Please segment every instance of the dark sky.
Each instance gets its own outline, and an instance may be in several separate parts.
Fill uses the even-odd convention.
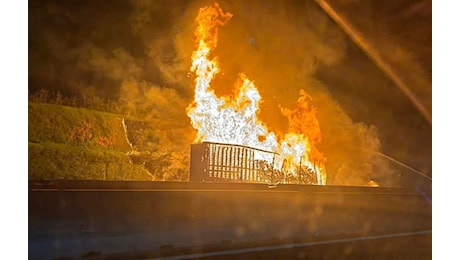
[[[220,58],[223,73],[215,80],[218,86],[234,81],[236,73],[243,71],[256,82],[263,98],[261,117],[276,131],[285,129],[282,117],[273,115],[279,113],[279,106],[292,107],[301,88],[306,89],[317,102],[320,124],[337,124],[338,120],[329,120],[328,105],[337,102],[356,127],[360,124],[376,126],[382,152],[431,176],[431,125],[393,82],[339,27],[314,1],[289,0],[285,1],[220,1],[221,8],[234,14],[232,20],[222,30],[216,55]],[[139,89],[154,88],[153,100],[167,93],[174,97],[172,104],[185,107],[193,95],[192,80],[187,77],[193,44],[193,21],[199,7],[212,2],[168,0],[158,1],[82,0],[77,1],[29,1],[29,91],[33,93],[40,89],[59,91],[66,95],[86,94],[97,95],[116,99],[126,95],[132,85]],[[392,1],[330,0],[337,11],[351,22],[409,84],[411,89],[426,107],[431,112],[431,1],[417,0]],[[432,184],[414,174],[405,172],[403,182]],[[335,128],[325,126],[324,132],[333,132]],[[226,88],[216,88],[217,92],[226,93]],[[320,99],[324,92],[327,98]]]
[[[347,57],[342,65],[321,70],[321,78],[326,82],[331,81],[331,85],[338,86],[336,96],[347,109],[354,119],[371,123],[379,127],[383,150],[392,156],[422,171],[431,177],[432,157],[432,129],[431,125],[387,75],[379,70],[377,66],[364,57],[356,45],[350,45]],[[364,36],[366,41],[372,44],[384,59],[397,73],[431,116],[432,91],[431,86],[432,76],[432,0],[368,1],[330,0],[329,3],[356,29]],[[427,181],[414,176],[407,177],[422,182]],[[344,78],[331,75],[350,75]]]

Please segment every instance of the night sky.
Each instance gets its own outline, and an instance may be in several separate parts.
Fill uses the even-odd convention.
[[[279,107],[293,107],[300,89],[305,89],[312,96],[314,104],[318,109],[318,118],[327,138],[336,129],[350,127],[357,130],[359,125],[374,126],[378,134],[382,152],[430,176],[432,167],[431,151],[432,133],[431,123],[422,115],[397,86],[340,28],[314,1],[229,1],[218,1],[223,9],[234,14],[231,21],[222,29],[215,55],[219,56],[222,72],[215,80],[217,94],[228,94],[232,91],[225,86],[232,86],[239,72],[244,72],[257,84],[262,96],[261,117],[273,131],[284,131],[286,123],[279,111]],[[154,1],[38,1],[29,1],[29,76],[29,93],[34,93],[41,89],[60,92],[67,96],[83,94],[118,99],[131,96],[134,85],[136,90],[155,89],[158,96],[145,98],[145,102],[154,102],[168,93],[168,105],[163,109],[165,116],[185,120],[179,116],[193,97],[193,78],[189,77],[190,57],[194,47],[193,22],[199,8],[213,2],[172,0]],[[329,2],[364,35],[408,84],[412,91],[431,114],[431,1],[416,0],[390,1],[335,0]],[[406,171],[399,177],[404,184],[412,183],[430,187],[431,181]],[[345,151],[336,158],[343,158],[349,150]],[[324,150],[332,150],[325,141]],[[333,112],[336,105],[340,107],[339,112]]]

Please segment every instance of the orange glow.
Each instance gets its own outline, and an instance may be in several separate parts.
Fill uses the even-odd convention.
[[[379,187],[379,186],[378,182],[377,182],[373,180],[369,180],[367,184],[368,186],[375,187]]]
[[[321,142],[321,134],[318,122],[316,118],[316,109],[308,102],[312,99],[302,90],[295,110],[282,109],[282,113],[289,119],[289,132],[281,138],[277,137],[273,132],[269,131],[266,125],[258,119],[259,107],[261,97],[255,84],[242,73],[236,83],[235,95],[229,96],[217,97],[211,86],[212,80],[219,71],[219,65],[216,57],[211,58],[211,51],[217,47],[219,27],[225,25],[231,18],[233,14],[225,13],[216,2],[213,6],[201,8],[196,19],[197,25],[195,33],[197,49],[192,54],[191,72],[195,73],[195,93],[194,102],[188,106],[187,113],[191,120],[192,126],[198,131],[194,142],[202,142],[207,141],[242,145],[275,152],[279,154],[273,162],[271,158],[264,158],[262,154],[260,159],[273,163],[274,168],[296,177],[299,167],[306,167],[316,173],[318,184],[326,184],[326,172],[325,165],[326,159],[315,146]]]

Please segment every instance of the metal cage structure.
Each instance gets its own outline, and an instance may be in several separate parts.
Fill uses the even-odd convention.
[[[317,175],[314,169],[307,168],[300,163],[295,174],[288,174],[281,169],[275,169],[275,160],[278,160],[279,153],[240,145],[209,142],[202,142],[204,143],[191,144],[190,177],[190,181],[197,182],[230,182],[261,183],[276,184],[280,183],[287,184],[318,184]]]
[[[191,144],[190,180],[191,181],[216,181],[239,182],[244,182],[263,183],[267,182],[267,175],[270,171],[277,155],[277,153],[260,149],[239,145],[207,142],[196,144]]]

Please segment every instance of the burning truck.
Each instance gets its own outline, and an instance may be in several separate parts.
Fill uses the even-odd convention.
[[[278,169],[275,168],[275,162],[281,157],[278,153],[240,145],[225,144],[219,143],[205,142],[191,145],[190,181],[217,182],[243,182],[247,183],[290,184],[308,184],[319,185],[323,184],[317,169],[312,169],[299,163],[294,174],[285,171],[283,165]]]
[[[218,97],[210,84],[220,69],[217,58],[211,56],[212,52],[217,46],[219,28],[227,23],[231,18],[233,14],[224,12],[216,2],[214,4],[200,9],[196,20],[197,26],[195,31],[196,43],[196,48],[191,57],[192,64],[190,70],[195,76],[195,93],[193,102],[187,107],[187,114],[190,118],[192,126],[198,131],[194,143],[191,147],[190,181],[221,181],[267,183],[273,184],[280,183],[312,184],[321,185],[326,184],[325,156],[316,148],[321,141],[321,133],[318,121],[316,117],[316,108],[311,105],[311,97],[301,90],[296,109],[281,108],[281,112],[289,121],[288,132],[282,136],[278,136],[272,131],[258,118],[259,108],[261,97],[255,84],[245,74],[241,73],[235,84],[234,95]]]

